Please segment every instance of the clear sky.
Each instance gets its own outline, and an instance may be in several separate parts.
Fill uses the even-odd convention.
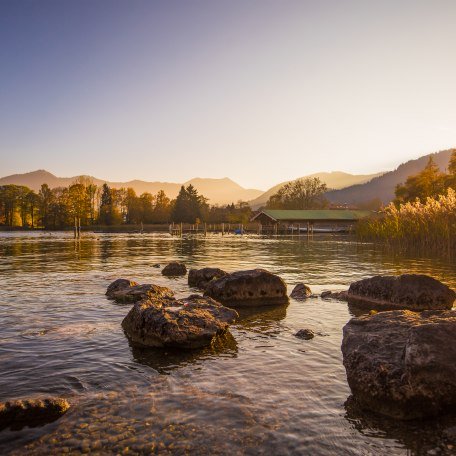
[[[244,186],[264,189],[274,184],[314,172],[339,170],[356,173],[368,173],[395,168],[400,162],[456,145],[456,0],[405,1],[299,0],[183,0],[179,1],[105,0],[0,0],[0,176],[43,168],[60,176],[87,174],[114,181],[138,179],[180,182],[196,177],[229,177]]]

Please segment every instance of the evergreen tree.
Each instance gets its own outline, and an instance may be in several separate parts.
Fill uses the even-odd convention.
[[[207,199],[198,194],[197,190],[191,184],[186,188],[182,186],[176,199],[174,205],[172,212],[172,219],[176,222],[195,223],[199,220],[200,221],[205,219],[207,208]]]
[[[102,187],[102,191],[101,196],[99,214],[99,220],[100,224],[105,225],[112,225],[112,204],[113,202],[112,200],[111,189],[105,182]]]

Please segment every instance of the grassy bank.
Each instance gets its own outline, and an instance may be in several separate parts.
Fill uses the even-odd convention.
[[[450,187],[446,194],[435,198],[428,198],[425,203],[418,202],[401,204],[398,208],[391,203],[380,217],[367,219],[360,221],[357,227],[357,234],[359,239],[365,241],[379,241],[395,248],[413,251],[419,251],[453,255],[456,253],[456,192]]]

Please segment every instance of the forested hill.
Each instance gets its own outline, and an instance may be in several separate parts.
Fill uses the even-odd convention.
[[[106,182],[112,188],[133,188],[138,195],[147,192],[155,194],[162,189],[171,200],[176,197],[180,189],[181,185],[187,186],[191,184],[202,194],[209,199],[210,204],[226,204],[235,203],[240,200],[244,201],[248,201],[258,196],[264,192],[254,189],[245,189],[230,179],[228,178],[215,179],[207,178],[194,178],[182,184],[178,183],[160,182],[151,182],[136,180],[125,182],[110,182],[89,176],[85,176],[91,178],[96,185],[100,187]],[[63,187],[67,187],[73,183],[78,176],[65,178],[58,177],[47,171],[43,170],[38,170],[32,172],[21,174],[17,174],[0,178],[0,185],[14,184],[17,185],[24,185],[37,192],[43,183],[47,183],[50,188]]]
[[[409,176],[416,174],[424,169],[431,155],[435,162],[439,167],[441,171],[446,171],[452,150],[450,149],[431,154],[426,155],[419,158],[402,164],[396,169],[373,179],[366,183],[352,186],[339,190],[330,191],[325,195],[330,202],[336,204],[357,204],[367,202],[379,198],[385,205],[394,199],[396,184],[404,183]]]

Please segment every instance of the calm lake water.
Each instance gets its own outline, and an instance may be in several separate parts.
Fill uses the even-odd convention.
[[[0,401],[39,395],[58,395],[69,399],[73,407],[61,419],[42,427],[0,431],[0,454],[151,454],[250,454],[361,455],[450,454],[456,450],[448,439],[448,428],[456,434],[456,422],[451,418],[421,423],[399,424],[358,413],[345,404],[350,394],[341,357],[342,327],[352,316],[346,302],[313,298],[301,303],[292,299],[287,307],[259,309],[243,313],[226,338],[210,349],[188,352],[154,349],[139,349],[131,346],[119,325],[131,306],[109,302],[104,295],[108,283],[119,277],[171,287],[180,298],[194,292],[187,284],[187,278],[169,279],[151,265],[176,260],[185,262],[189,268],[211,266],[231,271],[261,267],[278,274],[288,283],[289,291],[302,280],[316,293],[347,288],[350,282],[379,273],[427,273],[456,288],[456,264],[448,260],[399,257],[368,244],[362,245],[343,237],[317,236],[312,239],[267,239],[245,236],[210,236],[204,239],[181,239],[162,234],[87,234],[77,243],[69,233],[0,233]],[[309,328],[323,333],[308,342],[293,336],[300,328]]]

